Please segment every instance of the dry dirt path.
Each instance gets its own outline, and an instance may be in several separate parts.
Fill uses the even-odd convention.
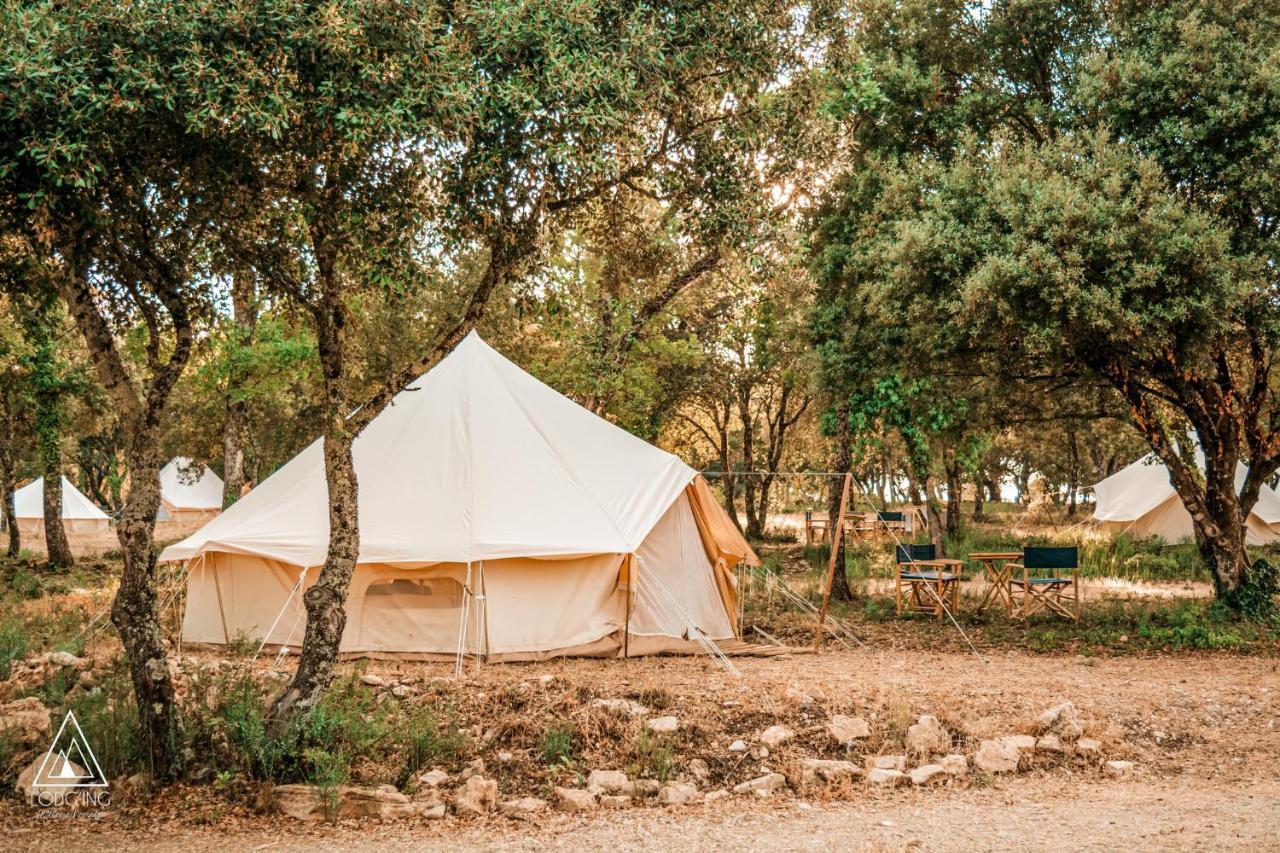
[[[285,825],[225,831],[216,826],[119,833],[110,828],[52,823],[26,827],[9,834],[9,849],[52,850],[254,851],[381,850],[447,851],[465,849],[607,851],[829,851],[938,851],[1011,850],[1067,851],[1160,850],[1249,851],[1280,850],[1280,783],[1245,786],[1095,782],[1050,786],[1029,779],[982,790],[933,791],[821,805],[789,801],[766,805],[699,806],[676,810],[641,809],[582,818],[556,815],[533,823],[497,820],[485,823],[409,825],[347,822],[329,827]]]

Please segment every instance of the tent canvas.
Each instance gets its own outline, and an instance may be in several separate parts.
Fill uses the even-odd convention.
[[[109,530],[109,516],[73,485],[64,475],[62,481],[62,517],[64,529],[68,534],[95,534]],[[14,492],[14,502],[18,528],[22,536],[40,538],[44,537],[44,521],[43,500],[44,478],[38,478]]]
[[[1170,481],[1168,470],[1154,454],[1149,454],[1095,485],[1096,506],[1093,518],[1104,528],[1116,533],[1126,532],[1136,538],[1159,538],[1171,543],[1194,539],[1194,529],[1191,517]],[[1249,545],[1263,545],[1280,539],[1280,494],[1265,485],[1246,523],[1246,538]],[[1242,488],[1248,470],[1242,463],[1237,465],[1235,483],[1237,489]]]
[[[160,470],[161,505],[157,520],[163,521],[184,522],[210,519],[221,512],[224,482],[206,465],[202,465],[198,471],[192,470],[195,464],[187,457],[175,457]]]
[[[566,653],[599,655],[687,649],[700,634],[718,641],[736,636],[735,564],[757,558],[695,471],[675,457],[608,423],[522,371],[472,333],[442,362],[399,394],[357,437],[353,451],[359,486],[360,551],[347,603],[348,622],[340,650],[348,654],[453,655],[457,649],[503,658],[533,658]],[[322,443],[318,440],[190,538],[166,548],[160,559],[190,561],[184,641],[224,644],[240,633],[275,645],[297,646],[303,631],[302,590],[316,579],[328,546],[328,514]]]

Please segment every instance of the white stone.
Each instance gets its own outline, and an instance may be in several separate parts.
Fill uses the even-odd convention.
[[[839,744],[843,746],[849,746],[856,740],[868,738],[871,733],[868,723],[863,718],[837,714],[833,716],[827,726],[827,730],[831,737]]]
[[[951,749],[951,736],[936,718],[931,715],[921,715],[917,722],[908,728],[906,739],[906,745],[908,753],[919,756],[927,756],[946,753]]]
[[[784,725],[772,725],[759,734],[758,740],[767,748],[774,749],[795,737],[795,731]]]
[[[801,762],[800,783],[799,787],[811,787],[820,782],[830,783],[842,779],[853,778],[862,774],[862,769],[850,761],[830,760],[811,758],[806,758]]]
[[[658,780],[650,779],[639,779],[634,781],[634,791],[636,796],[647,797],[655,797],[659,792],[661,786]]]
[[[888,769],[900,771],[905,770],[906,760],[904,755],[882,755],[873,757],[868,759],[868,765],[869,769]]]
[[[505,764],[513,761],[514,757],[513,753],[506,751],[499,751],[496,756],[498,761]]]
[[[498,804],[498,811],[503,814],[514,815],[534,814],[546,811],[548,807],[547,801],[534,797],[524,797],[515,799],[503,801]]]
[[[50,664],[63,667],[80,667],[86,664],[84,660],[69,652],[65,651],[55,651],[50,654],[48,659]]]
[[[1057,735],[1049,734],[1041,737],[1036,741],[1035,749],[1037,752],[1052,753],[1061,753],[1065,750],[1060,739]]]
[[[628,795],[601,795],[599,799],[599,804],[601,808],[610,809],[623,809],[629,807],[632,803],[632,797]]]
[[[730,796],[729,792],[724,789],[717,789],[704,795],[703,800],[704,803],[711,803]]]
[[[868,784],[883,787],[895,787],[904,784],[910,779],[905,773],[895,769],[874,768],[866,774],[866,780]]]
[[[781,773],[768,773],[735,786],[734,793],[739,794],[749,794],[759,791],[763,791],[770,795],[786,786],[786,779]]]
[[[1073,741],[1079,738],[1083,733],[1083,727],[1079,720],[1074,704],[1070,701],[1066,701],[1043,712],[1038,719],[1039,730],[1043,733],[1051,733],[1057,735],[1062,741]]]
[[[43,794],[50,794],[55,795],[72,790],[67,786],[75,784],[69,779],[52,786],[47,783],[41,784],[36,783],[36,777],[45,759],[45,753],[40,753],[30,765],[19,774],[15,787],[20,796],[32,804]],[[84,768],[68,759],[71,770],[76,774],[75,781],[87,780],[90,778]],[[53,771],[52,767],[45,772],[46,779],[52,775]]]
[[[607,794],[611,795],[624,794],[630,796],[634,791],[634,785],[628,778],[625,772],[617,770],[605,770],[597,769],[590,772],[587,781],[587,790],[595,794]]]
[[[1100,741],[1090,738],[1080,738],[1076,744],[1076,752],[1080,755],[1089,758],[1097,758],[1101,756],[1101,745]]]
[[[583,811],[594,810],[597,806],[596,795],[586,790],[566,788],[556,786],[554,790],[559,808],[564,811]]]
[[[1017,747],[1002,740],[983,740],[980,745],[974,757],[974,763],[977,768],[987,773],[1004,773],[1013,772],[1017,770],[1021,753]]]
[[[700,783],[704,783],[710,778],[710,769],[706,761],[700,758],[693,758],[688,763],[688,772]]]
[[[656,733],[671,733],[677,731],[679,727],[679,719],[673,716],[663,716],[649,719],[646,724],[646,728],[650,731]]]
[[[813,696],[793,686],[789,686],[784,693],[785,698],[798,704],[805,705],[812,704],[815,700]]]
[[[1132,775],[1135,768],[1134,763],[1130,761],[1118,760],[1110,760],[1105,762],[1104,767],[1104,773],[1108,778],[1119,779],[1128,777]]]
[[[748,746],[744,741],[739,739],[732,742],[728,747],[728,751],[732,753],[744,753],[748,751]]]
[[[965,756],[961,754],[952,754],[943,757],[941,764],[945,771],[951,776],[962,777],[968,774],[968,762]]]
[[[918,786],[926,785],[942,781],[949,775],[944,767],[940,764],[926,764],[912,770],[909,775],[912,784]]]
[[[432,802],[414,802],[391,786],[387,785],[372,789],[349,786],[339,786],[335,802],[331,790],[319,786],[293,784],[276,786],[271,789],[272,802],[277,811],[300,820],[315,821],[330,818],[391,818],[443,816],[443,804]]]
[[[45,747],[51,736],[52,728],[51,713],[37,697],[29,696],[0,706],[0,731],[12,747],[35,746]]]
[[[658,794],[658,803],[665,805],[682,805],[694,801],[697,796],[697,789],[693,784],[675,782],[663,785]]]
[[[999,740],[1004,744],[1012,747],[1020,752],[1030,752],[1035,750],[1037,741],[1035,737],[1028,735],[1013,735],[1001,737]]]
[[[383,686],[385,684],[385,680],[379,675],[372,673],[366,673],[360,676],[360,681],[365,685],[375,687]]]
[[[626,716],[643,716],[649,713],[649,709],[642,704],[623,698],[596,698],[591,703],[591,707],[601,709],[616,714]]]
[[[438,768],[434,768],[420,774],[416,778],[417,783],[421,786],[426,787],[436,788],[448,781],[449,775],[444,771]]]
[[[485,778],[479,775],[472,775],[456,790],[452,804],[454,813],[460,815],[481,815],[495,808],[497,801],[497,782]]]

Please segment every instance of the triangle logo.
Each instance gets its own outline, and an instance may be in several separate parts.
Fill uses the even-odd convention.
[[[34,779],[34,784],[44,787],[59,788],[88,787],[108,787],[108,782],[73,712],[68,711],[41,763]]]

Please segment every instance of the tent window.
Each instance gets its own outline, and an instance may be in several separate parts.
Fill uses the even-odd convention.
[[[459,609],[461,605],[462,587],[457,581],[450,578],[422,579],[396,578],[379,580],[371,584],[365,594],[366,606],[377,609],[396,610],[409,610]]]

